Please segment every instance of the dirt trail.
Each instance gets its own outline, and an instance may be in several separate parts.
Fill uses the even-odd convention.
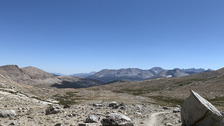
[[[161,114],[168,113],[170,112],[155,112],[157,113],[152,113],[149,118],[149,119],[146,123],[147,125],[145,126],[160,126],[159,122],[156,120],[158,120],[157,117]]]

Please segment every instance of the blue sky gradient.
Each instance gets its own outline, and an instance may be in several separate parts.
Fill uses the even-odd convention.
[[[16,64],[21,67],[30,66],[34,66],[49,72],[57,72],[67,74],[83,72],[97,71],[108,68],[112,69],[127,68],[129,67],[136,68],[148,69],[155,66],[159,66],[167,69],[180,68],[205,68],[218,69],[223,67],[224,61],[223,54],[224,56],[224,1],[222,0],[18,0],[0,0],[0,65],[12,64]]]

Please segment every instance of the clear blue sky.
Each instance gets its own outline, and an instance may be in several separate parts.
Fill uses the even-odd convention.
[[[180,68],[205,68],[218,69],[223,67],[224,61],[224,0],[0,0],[0,65],[12,64],[16,64],[21,67],[30,66],[34,66],[49,72],[57,72],[66,74],[84,72],[96,71],[107,68],[115,69],[132,67],[137,68],[148,69],[155,66],[159,66],[167,69]]]

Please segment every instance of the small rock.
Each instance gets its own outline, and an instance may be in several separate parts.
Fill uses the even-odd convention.
[[[33,117],[29,116],[27,118],[33,119]]]
[[[72,106],[70,105],[64,105],[63,109],[64,108],[70,108]]]
[[[14,117],[16,114],[17,113],[13,110],[4,110],[0,111],[0,117],[5,117],[3,118],[10,117]]]
[[[139,109],[141,111],[142,110],[142,106],[138,105],[136,105],[138,111]]]
[[[106,118],[102,119],[101,123],[102,123],[103,126],[134,126],[134,124],[133,124],[131,119],[128,117],[122,114],[112,113],[108,115],[107,114]]]
[[[166,123],[165,126],[173,126],[173,124],[171,123]]]
[[[60,123],[56,123],[58,124],[55,124],[55,126],[64,126],[64,125]]]
[[[13,120],[12,123],[9,124],[9,126],[16,125],[18,124],[18,121],[17,120]]]
[[[113,110],[112,113],[117,113],[117,111]]]
[[[118,103],[116,101],[112,101],[114,102],[109,103],[109,107],[113,107],[114,108],[119,107]]]
[[[181,106],[180,105],[176,105],[177,108],[181,108]]]
[[[86,119],[85,123],[97,123],[100,119],[101,118],[97,115],[93,114],[89,114],[87,118]]]
[[[163,106],[163,108],[164,110],[168,110],[170,108],[166,106]]]
[[[65,112],[64,109],[59,106],[49,106],[45,111],[45,113],[46,115],[60,113]]]
[[[140,116],[143,115],[139,112],[135,112],[136,115]]]
[[[125,110],[127,108],[125,106],[121,106],[119,107],[121,110]]]
[[[126,106],[124,105],[126,104],[122,103],[118,106]]]
[[[96,107],[103,107],[103,104],[98,104],[100,103],[95,104],[94,102],[93,106]]]
[[[73,114],[73,113],[66,116],[70,117],[74,117],[78,115],[77,114]]]
[[[181,112],[180,108],[177,108],[177,107],[173,109],[173,113],[177,113]]]
[[[88,126],[88,124],[84,123],[79,123],[78,126]]]

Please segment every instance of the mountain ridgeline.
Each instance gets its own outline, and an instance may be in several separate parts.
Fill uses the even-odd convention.
[[[201,69],[180,69],[166,70],[162,68],[158,67],[155,67],[148,70],[144,70],[136,68],[131,68],[114,70],[106,69],[100,71],[95,73],[85,74],[76,74],[68,76],[60,75],[55,75],[34,67],[28,67],[20,68],[16,65],[8,65],[4,66],[0,66],[0,76],[2,76],[18,83],[20,83],[37,86],[42,87],[46,87],[67,88],[84,88],[102,85],[118,81],[140,81],[148,79],[165,78],[186,76],[206,71],[207,70]],[[77,75],[84,76],[86,77],[78,77],[73,75]]]
[[[105,69],[98,72],[92,75],[87,77],[88,78],[101,81],[105,83],[107,83],[122,80],[143,81],[141,80],[151,79],[162,78],[179,77],[186,76],[203,72],[208,71],[204,69],[197,69],[193,68],[189,69],[180,69],[176,68],[172,70],[167,70],[159,67],[155,67],[148,70],[144,70],[136,68],[119,69],[117,70],[109,69]]]

